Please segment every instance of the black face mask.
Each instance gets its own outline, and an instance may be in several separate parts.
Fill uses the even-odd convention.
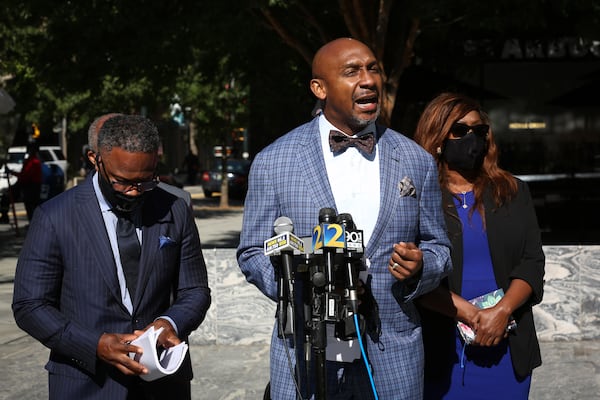
[[[99,186],[105,198],[114,210],[121,213],[130,214],[138,210],[141,206],[145,197],[145,193],[143,193],[138,196],[128,196],[120,192],[114,190],[109,181],[104,177],[102,173],[98,173],[99,177]]]
[[[442,155],[450,168],[455,170],[472,171],[480,168],[487,153],[487,144],[486,137],[482,137],[472,133],[466,135],[462,138],[458,139],[447,139],[444,148]]]

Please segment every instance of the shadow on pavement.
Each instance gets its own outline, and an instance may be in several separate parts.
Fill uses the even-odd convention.
[[[18,257],[19,254],[26,236],[28,225],[23,226],[19,226],[18,231],[19,234],[17,235],[14,227],[9,224],[2,224],[0,227],[0,258]]]
[[[220,208],[220,196],[217,195],[209,198],[203,197],[199,197],[193,196],[192,201],[194,208],[206,209],[218,211],[217,210],[227,211],[230,210],[238,210],[244,207],[244,200],[240,199],[230,198],[228,202],[229,206],[228,208]]]
[[[199,230],[203,248],[236,248],[239,243],[239,238],[241,226],[236,226],[229,230],[225,229],[225,225],[221,221],[238,218],[243,209],[243,200],[230,199],[228,208],[219,208],[220,200],[218,196],[210,198],[193,198],[194,218],[198,219],[201,226]],[[18,257],[25,239],[28,227],[28,222],[25,217],[18,216],[18,236],[13,224],[5,223],[0,224],[0,258]],[[219,231],[217,235],[213,235],[213,230]]]
[[[225,208],[220,208],[220,197],[216,196],[211,198],[199,197],[193,197],[193,214],[196,219],[200,236],[202,248],[204,250],[218,248],[238,248],[241,226],[241,218],[243,211],[243,200],[237,199],[229,199],[229,207]]]

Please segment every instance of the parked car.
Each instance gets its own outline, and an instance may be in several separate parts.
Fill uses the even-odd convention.
[[[228,189],[230,197],[235,198],[244,198],[247,192],[248,178],[251,162],[243,159],[227,159],[227,169]],[[222,165],[221,160],[217,160],[211,169],[202,173],[201,179],[203,190],[205,197],[212,197],[213,193],[221,191],[222,175]]]
[[[44,181],[42,186],[41,199],[45,200],[65,190],[65,182],[66,172],[68,164],[61,150],[60,146],[40,146],[38,154],[43,163],[50,167],[42,171],[44,175]],[[21,171],[27,150],[26,146],[14,146],[9,148],[5,165],[0,166],[0,203],[7,203],[9,180],[10,178],[10,186],[15,186],[17,183],[17,177],[11,174],[6,175],[6,167],[13,172],[19,172]],[[20,194],[16,186],[17,191],[13,191],[14,201],[21,201]]]
[[[161,182],[180,188],[183,188],[184,186],[183,180],[177,176],[176,170],[174,171],[170,170],[168,166],[163,162],[159,160],[157,167],[157,174],[160,181]]]
[[[62,152],[60,146],[47,146],[41,145],[38,153],[41,160],[45,163],[51,165],[56,165],[61,168],[64,176],[66,177],[68,164],[65,157]],[[7,165],[9,169],[16,172],[20,172],[24,161],[27,149],[26,146],[14,146],[9,148],[8,152]]]

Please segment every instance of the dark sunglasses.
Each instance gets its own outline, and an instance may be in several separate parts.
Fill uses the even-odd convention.
[[[454,123],[450,131],[457,137],[463,137],[470,132],[472,132],[476,135],[482,137],[488,133],[489,129],[489,125],[482,124],[471,126],[461,123]]]

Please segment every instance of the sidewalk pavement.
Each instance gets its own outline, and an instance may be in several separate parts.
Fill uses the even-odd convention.
[[[19,217],[20,236],[16,237],[10,225],[0,225],[0,377],[0,399],[30,400],[47,398],[47,374],[43,367],[47,360],[49,351],[18,328],[14,322],[10,306],[12,298],[12,286],[16,261],[27,223],[24,213],[20,208]],[[201,400],[262,399],[263,392],[269,378],[269,344],[247,345],[191,345],[190,350],[194,367],[195,378],[192,382],[192,399]],[[530,400],[570,399],[585,400],[597,399],[600,393],[600,341],[556,341],[541,343],[543,365],[534,371]],[[237,235],[232,235],[232,228],[241,226],[242,209],[234,209],[226,214],[221,210],[204,209],[198,221],[203,239],[203,244],[212,247],[220,243],[232,243]],[[196,192],[192,196],[197,199],[200,194]]]
[[[35,400],[47,398],[47,372],[44,368],[48,358],[49,350],[22,331],[15,324],[11,309],[14,273],[18,255],[27,230],[28,223],[22,204],[17,203],[17,209],[19,236],[15,236],[15,227],[8,224],[0,224],[0,378],[0,400]],[[197,345],[190,345],[191,358],[194,364],[195,377],[192,383],[193,400],[262,399],[265,387],[269,380],[269,348],[268,344],[230,346],[214,345],[209,346]],[[222,210],[202,202],[195,210],[196,219],[201,235],[203,249],[219,248],[223,246],[230,248],[235,247],[240,235],[242,208],[234,204],[229,210]],[[201,191],[188,188],[194,200],[203,199]]]

